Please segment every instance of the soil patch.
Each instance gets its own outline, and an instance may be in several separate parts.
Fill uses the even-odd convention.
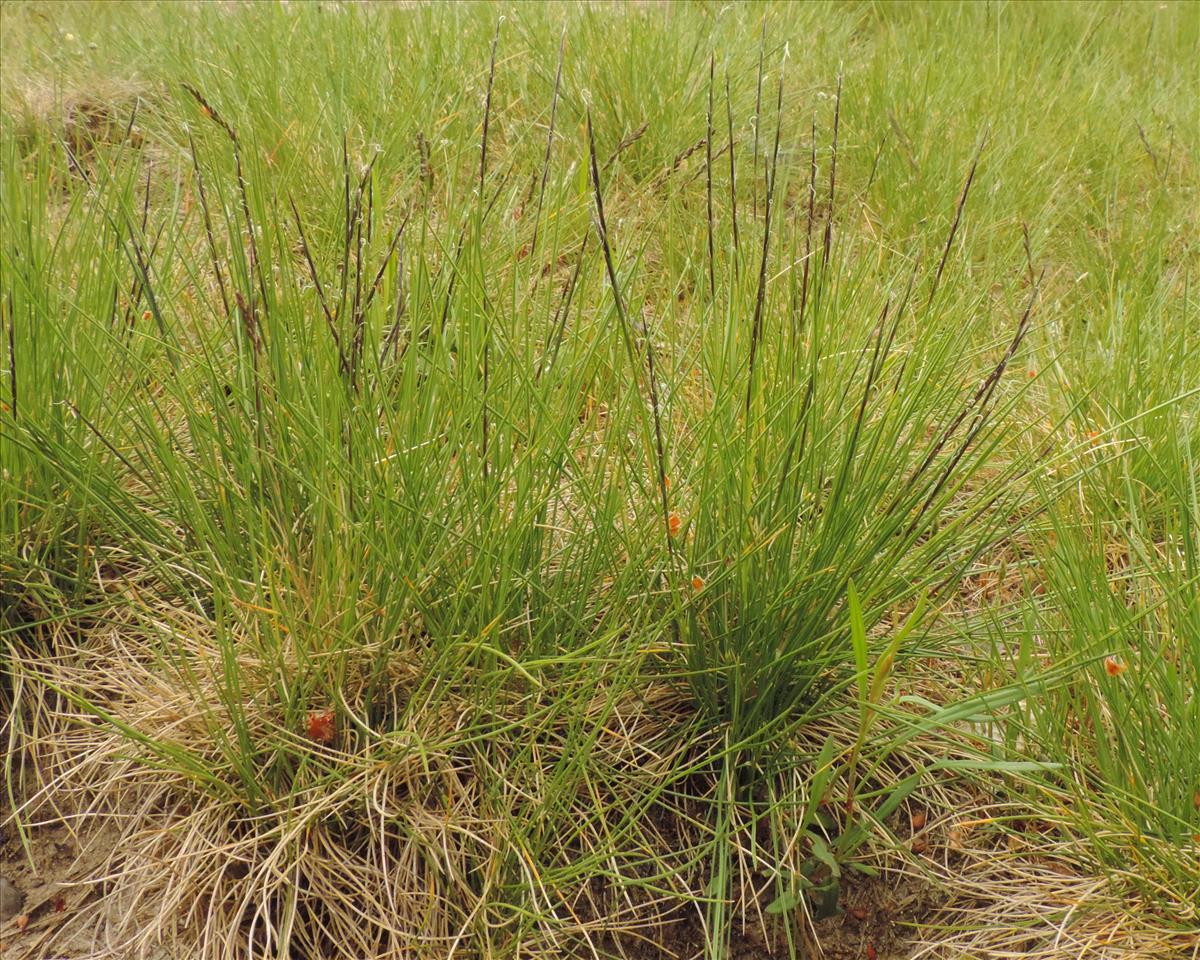
[[[914,924],[929,916],[936,906],[934,890],[930,883],[904,875],[870,878],[856,875],[847,878],[838,901],[840,913],[817,921],[816,929],[819,953],[810,944],[796,943],[798,955],[831,960],[900,960],[911,955],[913,946],[910,934]],[[693,960],[704,956],[704,929],[698,915],[693,912],[660,929],[656,935],[633,940],[625,937],[605,945],[612,955],[635,960]],[[784,960],[789,956],[786,936],[781,923],[764,933],[756,921],[748,918],[745,927],[735,927],[728,954],[729,960]]]
[[[86,956],[94,951],[94,938],[80,932],[62,931],[99,892],[97,886],[80,878],[96,875],[116,842],[116,830],[110,826],[95,826],[81,819],[70,824],[60,821],[24,827],[24,839],[7,805],[0,809],[0,874],[17,893],[12,902],[19,903],[18,912],[0,922],[0,955],[6,960],[21,960],[47,957],[48,943],[53,939],[57,945],[53,957]]]

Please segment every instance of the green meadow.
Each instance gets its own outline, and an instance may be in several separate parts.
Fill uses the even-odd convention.
[[[377,959],[1200,957],[1200,7],[1193,3],[55,3],[6,0],[0,17],[0,874],[23,898],[0,926],[4,957]]]

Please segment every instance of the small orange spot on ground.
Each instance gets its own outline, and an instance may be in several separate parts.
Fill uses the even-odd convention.
[[[332,742],[335,730],[335,717],[333,710],[310,712],[307,717],[306,733],[309,738],[317,742],[325,744]]]

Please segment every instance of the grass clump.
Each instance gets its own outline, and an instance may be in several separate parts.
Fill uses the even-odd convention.
[[[46,808],[114,825],[120,835],[98,871],[111,895],[31,927],[48,949],[85,935],[99,953],[301,957],[629,955],[639,941],[719,957],[739,942],[803,956],[857,891],[911,874],[954,904],[953,879],[926,858],[934,824],[971,805],[1079,878],[1139,855],[1107,888],[1156,906],[1141,928],[1176,943],[1190,922],[1198,771],[1187,750],[1200,645],[1196,524],[1193,155],[1195,118],[1170,107],[1197,32],[1182,8],[1095,16],[1083,8],[686,9],[273,6],[198,9],[82,6],[5,8],[5,61],[71,85],[98,64],[140,92],[107,98],[94,125],[31,121],[34,84],[5,67],[2,117],[4,400],[0,457],[0,563],[9,803],[28,848]],[[1174,67],[1158,78],[1149,126],[1119,126],[1146,66],[1127,49],[1135,31]],[[1041,907],[1013,922],[1042,947],[1071,918]],[[1014,943],[951,919],[945,945],[973,930],[980,955]],[[954,43],[975,53],[951,69],[927,53]],[[1095,118],[1096,130],[1064,130],[1056,110]],[[1080,79],[1104,68],[1121,79],[1104,91]],[[971,583],[1020,584],[969,602]],[[895,90],[882,71],[898,59],[912,68]],[[1027,71],[1055,109],[1034,108]]]

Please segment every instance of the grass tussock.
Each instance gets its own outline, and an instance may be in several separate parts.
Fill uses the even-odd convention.
[[[857,956],[1147,956],[1196,951],[1200,768],[1188,734],[1200,724],[1200,501],[1195,152],[1200,141],[1186,67],[1200,43],[1187,7],[583,7],[266,5],[191,7],[10,4],[3,9],[0,494],[0,660],[8,824],[33,862],[48,823],[113,837],[102,863],[79,861],[70,911],[33,906],[5,944],[92,956],[499,957],[686,955]]]

